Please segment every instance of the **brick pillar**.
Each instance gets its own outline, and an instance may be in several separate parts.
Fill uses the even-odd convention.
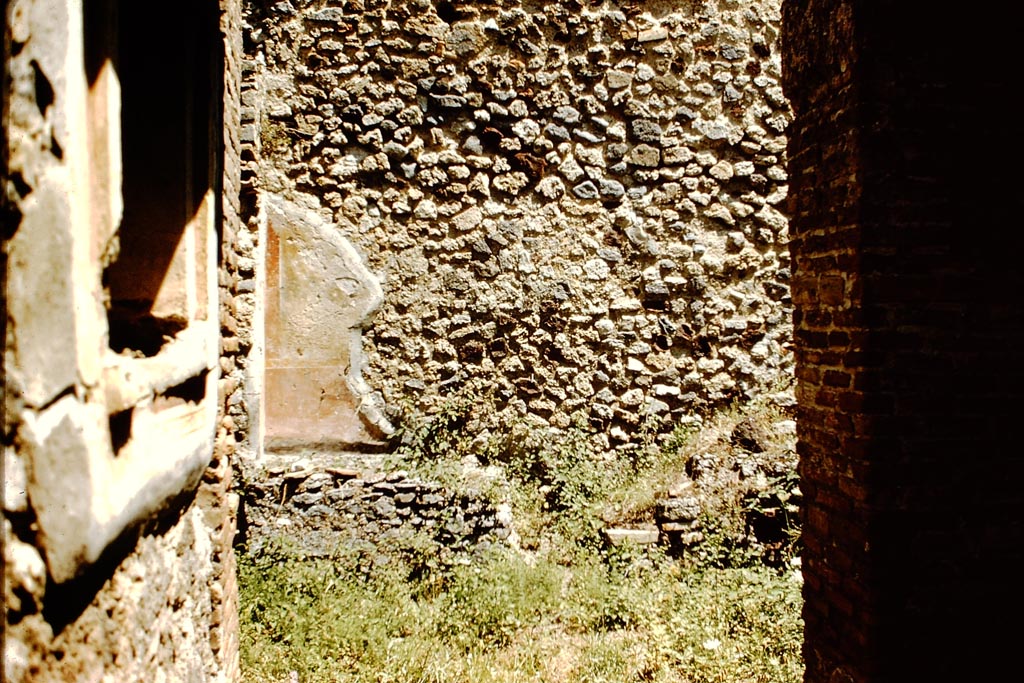
[[[221,680],[230,683],[240,680],[239,653],[238,587],[233,543],[237,530],[238,497],[232,490],[237,427],[230,415],[231,397],[237,389],[235,367],[240,348],[234,332],[239,292],[238,243],[242,227],[240,215],[241,173],[241,110],[242,10],[240,0],[219,0],[221,37],[223,41],[222,142],[221,258],[218,275],[221,330],[220,347],[221,377],[218,384],[219,420],[213,460],[204,475],[199,497],[211,535],[212,557],[216,571],[216,585],[211,587],[211,647],[219,659]]]
[[[783,12],[783,55],[786,89],[797,115],[790,132],[791,222],[799,410],[798,430],[804,510],[805,650],[808,682],[976,680],[1008,663],[1022,637],[1024,534],[1022,530],[1024,450],[1020,442],[1022,366],[1016,355],[1024,348],[1022,237],[1021,141],[1016,122],[1001,103],[1017,81],[1010,16],[975,19],[967,9],[909,15],[905,3],[849,1],[786,0]]]

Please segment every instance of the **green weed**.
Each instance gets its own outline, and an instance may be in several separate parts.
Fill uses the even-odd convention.
[[[681,558],[669,557],[662,547],[605,546],[599,533],[606,519],[649,521],[659,490],[664,490],[698,454],[707,451],[741,416],[739,410],[720,423],[689,421],[644,453],[613,460],[602,459],[585,425],[557,431],[510,424],[501,437],[473,441],[466,426],[483,403],[473,396],[455,398],[430,420],[407,420],[402,443],[392,464],[448,478],[450,486],[466,485],[461,462],[472,458],[482,466],[500,466],[503,475],[491,495],[511,504],[522,549],[493,546],[488,551],[458,553],[425,536],[415,535],[378,544],[342,542],[331,559],[305,560],[284,542],[239,555],[243,681],[287,681],[293,671],[303,683],[527,683],[622,683],[628,681],[664,683],[797,683],[803,675],[800,576],[789,564],[797,549],[795,521],[785,517],[775,561],[765,565],[765,550],[750,527],[753,519],[790,514],[799,492],[795,476],[782,472],[757,493],[724,480],[716,503],[707,505],[700,526],[706,540]],[[769,424],[776,417],[766,412],[757,417]]]

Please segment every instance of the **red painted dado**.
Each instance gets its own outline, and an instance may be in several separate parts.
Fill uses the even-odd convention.
[[[264,383],[265,432],[264,445],[268,450],[303,448],[359,448],[377,444],[384,433],[361,415],[361,326],[375,311],[381,297],[379,286],[347,241],[331,226],[324,224],[314,213],[269,197],[266,261],[266,349]]]

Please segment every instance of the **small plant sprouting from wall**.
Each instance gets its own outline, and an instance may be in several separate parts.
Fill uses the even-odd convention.
[[[281,123],[271,120],[267,120],[262,123],[260,130],[260,140],[263,154],[269,157],[273,157],[282,153],[290,147],[292,143],[292,138],[287,127]]]

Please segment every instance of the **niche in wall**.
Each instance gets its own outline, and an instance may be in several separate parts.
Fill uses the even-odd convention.
[[[202,33],[209,25],[200,19],[211,13],[198,2],[185,2],[186,8],[160,14],[161,30],[149,30],[152,9],[144,3],[93,0],[108,23],[107,34],[117,40],[86,50],[94,62],[105,56],[113,66],[120,84],[120,135],[123,213],[114,242],[108,243],[104,285],[109,294],[108,313],[111,349],[148,357],[155,356],[165,344],[194,320],[206,320],[213,295],[207,284],[210,243],[208,238],[216,209],[214,195],[214,87],[212,44]],[[92,88],[102,87],[102,69]]]

